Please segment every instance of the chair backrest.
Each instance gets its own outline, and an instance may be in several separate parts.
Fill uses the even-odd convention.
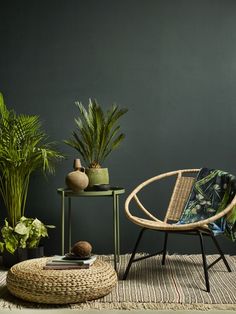
[[[185,205],[188,199],[190,194],[197,175],[200,169],[183,169],[185,170],[180,170],[163,173],[157,176],[148,179],[137,186],[128,196],[125,202],[125,212],[127,217],[134,223],[142,227],[161,230],[189,230],[193,228],[205,227],[208,224],[215,221],[228,214],[236,205],[236,194],[233,199],[227,207],[218,213],[206,219],[201,220],[186,224],[177,224],[169,223],[169,221],[178,221],[183,211]],[[157,217],[152,214],[147,207],[146,209],[139,199],[137,195],[142,189],[153,182],[167,178],[172,176],[177,176],[176,182],[173,191],[168,207],[166,212],[164,221],[158,219],[158,212]],[[148,216],[149,219],[142,218],[131,213],[129,207],[131,200],[135,201],[141,211]]]
[[[182,176],[180,172],[177,178],[173,191],[169,204],[164,221],[164,222],[168,222],[169,220],[174,221],[178,221],[181,216],[182,213],[185,205],[189,197],[192,187],[194,183],[195,179],[194,177]]]

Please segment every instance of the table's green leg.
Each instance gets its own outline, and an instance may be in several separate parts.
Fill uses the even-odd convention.
[[[68,197],[68,252],[70,252],[71,248],[71,197]]]
[[[114,244],[114,267],[116,271],[117,269],[117,208],[116,199],[116,195],[113,191],[113,228]]]
[[[117,218],[116,216],[117,228],[117,261],[119,264],[120,254],[120,229],[119,208],[119,195],[116,195],[116,210]]]
[[[64,191],[62,191],[61,198],[61,242],[62,240],[61,245],[62,256],[63,254],[64,256],[64,231],[65,215],[65,206],[64,202],[65,200],[65,196]]]

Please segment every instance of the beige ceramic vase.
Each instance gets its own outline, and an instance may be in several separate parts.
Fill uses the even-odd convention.
[[[74,171],[71,172],[67,175],[65,180],[66,182],[67,187],[74,191],[74,192],[78,192],[84,190],[88,185],[89,181],[88,177],[85,173],[85,168],[81,166],[81,164],[80,159],[75,159],[74,162]]]

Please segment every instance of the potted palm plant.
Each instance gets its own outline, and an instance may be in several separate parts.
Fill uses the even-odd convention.
[[[25,216],[25,210],[29,184],[31,174],[35,171],[39,169],[45,174],[54,172],[54,162],[63,157],[57,150],[53,149],[53,144],[48,142],[46,134],[42,129],[39,117],[35,115],[30,115],[16,114],[13,110],[9,110],[4,103],[2,94],[0,92],[0,191],[7,213],[7,224],[14,230],[22,217]],[[14,242],[14,238],[9,234],[9,238],[6,240],[6,234],[3,236],[5,245],[9,239]],[[0,246],[12,253],[7,245]],[[6,231],[6,224],[1,231]]]
[[[117,121],[129,110],[122,108],[120,109],[118,105],[112,105],[107,111],[103,111],[101,107],[96,100],[89,99],[88,109],[86,109],[81,102],[75,102],[75,104],[79,110],[79,116],[75,120],[77,129],[72,133],[72,137],[68,140],[64,141],[66,144],[77,150],[87,166],[86,170],[89,180],[89,187],[100,184],[109,184],[109,176],[107,168],[102,168],[103,163],[110,153],[119,146],[125,137],[124,133],[120,133],[120,126]]]

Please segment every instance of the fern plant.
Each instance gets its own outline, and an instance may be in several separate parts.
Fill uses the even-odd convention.
[[[22,216],[24,216],[30,178],[31,174],[37,169],[41,169],[44,174],[54,172],[54,162],[64,157],[59,152],[52,148],[53,147],[52,143],[47,142],[47,137],[43,130],[38,116],[34,115],[17,115],[13,110],[9,110],[4,103],[2,94],[0,92],[0,192],[7,211],[9,224],[14,228]]]
[[[118,105],[112,105],[106,112],[102,110],[101,106],[94,100],[89,99],[88,109],[85,108],[81,102],[74,102],[79,110],[80,116],[75,119],[77,129],[72,134],[72,138],[64,141],[65,143],[78,151],[89,168],[100,168],[107,156],[115,149],[119,146],[125,137],[124,133],[120,133],[120,125],[118,125],[118,121],[128,110],[119,108]]]

